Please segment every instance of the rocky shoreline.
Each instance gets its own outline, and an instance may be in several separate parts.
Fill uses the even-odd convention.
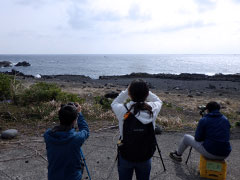
[[[240,73],[234,74],[216,74],[212,76],[207,75],[203,74],[182,73],[178,75],[176,74],[167,74],[161,73],[157,74],[139,73],[132,73],[130,74],[123,75],[103,76],[99,76],[99,80],[119,79],[132,78],[150,78],[163,79],[184,80],[197,80],[218,81],[225,81],[240,82]],[[42,79],[58,79],[71,81],[78,80],[95,80],[88,76],[82,75],[78,75],[65,74],[61,75],[40,75]],[[36,76],[30,75],[25,75],[24,73],[17,71],[13,69],[11,72],[3,72],[4,74],[20,76],[24,78],[33,78]]]
[[[154,78],[165,79],[184,80],[200,80],[219,81],[227,81],[240,82],[240,73],[236,74],[231,74],[227,75],[221,74],[216,74],[212,76],[210,76],[203,74],[196,74],[186,73],[182,73],[178,75],[174,74],[165,74],[161,73],[157,74],[139,73],[131,73],[131,74],[119,76],[100,76],[99,79],[103,79],[122,78]]]

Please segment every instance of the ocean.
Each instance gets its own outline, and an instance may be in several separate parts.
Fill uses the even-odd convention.
[[[32,65],[28,67],[20,67],[0,68],[0,72],[10,71],[14,69],[29,75],[57,75],[61,74],[84,75],[96,79],[100,76],[107,75],[123,75],[135,72],[143,72],[152,74],[165,73],[171,74],[190,73],[194,73],[212,75],[219,73],[226,74],[233,74],[240,73],[240,54],[226,54],[228,55],[216,54],[212,55],[206,54],[193,54],[195,55],[187,54],[151,54],[147,55],[141,54],[121,55],[113,54],[103,54],[89,55],[84,55],[0,55],[0,61],[9,61],[16,65],[17,62],[26,61]]]

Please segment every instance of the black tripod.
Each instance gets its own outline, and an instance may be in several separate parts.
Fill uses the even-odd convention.
[[[166,170],[163,160],[161,153],[161,151],[159,147],[157,142],[156,135],[154,134],[156,146],[159,154],[160,156],[161,161],[164,169],[165,172]]]
[[[190,147],[189,153],[187,159],[185,163],[187,164],[190,156],[191,155],[192,147]]]
[[[192,148],[191,146],[189,152],[186,162],[185,160],[185,164],[187,164],[191,154]],[[200,111],[201,116],[203,117],[204,115],[204,111],[207,109],[204,109]]]

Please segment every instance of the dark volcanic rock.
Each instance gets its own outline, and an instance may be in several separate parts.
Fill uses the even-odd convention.
[[[216,86],[215,86],[211,84],[210,83],[208,88],[211,89],[216,89]]]
[[[13,64],[9,61],[1,61],[0,63],[0,67],[11,67],[12,65]]]
[[[227,75],[221,74],[217,74],[213,76],[209,76],[204,74],[198,74],[182,73],[178,75],[174,74],[165,74],[161,73],[157,74],[139,73],[131,73],[131,74],[115,76],[99,76],[99,78],[100,80],[107,79],[128,78],[153,78],[166,79],[185,80],[201,80],[220,81],[227,81],[240,82],[240,74],[231,74]]]
[[[111,98],[114,99],[115,98],[120,94],[116,92],[111,91],[113,92],[108,93],[103,96],[106,98]]]
[[[21,62],[19,62],[14,66],[26,66],[24,67],[28,66],[31,66],[31,64],[25,61]]]
[[[30,75],[26,75],[21,72],[14,69],[13,68],[11,72],[2,72],[5,74],[12,75],[21,76],[25,78],[27,77],[30,78],[34,78],[34,76]]]
[[[162,128],[160,126],[156,125],[155,126],[155,134],[158,135],[162,134]]]

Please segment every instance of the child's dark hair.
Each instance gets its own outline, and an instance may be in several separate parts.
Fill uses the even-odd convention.
[[[71,105],[62,105],[61,108],[58,113],[60,122],[61,125],[68,126],[72,124],[75,119],[76,121],[78,114],[78,112],[75,106]]]
[[[134,112],[133,110],[134,115],[137,115],[135,114],[140,113],[141,110],[147,110],[151,117],[153,116],[152,107],[146,103],[144,102],[149,94],[149,88],[146,82],[140,79],[139,79],[132,81],[128,89],[129,94],[132,100],[132,101],[137,102],[131,106],[130,111],[133,107],[134,108]]]
[[[217,110],[219,111],[220,109],[221,108],[219,103],[212,101],[210,102],[206,105],[206,109],[210,112]]]

